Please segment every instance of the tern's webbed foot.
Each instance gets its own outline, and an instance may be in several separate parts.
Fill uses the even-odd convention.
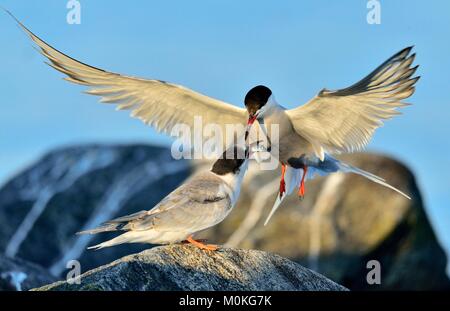
[[[193,239],[192,235],[187,238],[187,242],[188,242],[196,247],[201,249],[210,251],[214,251],[218,250],[219,247],[217,245],[209,244],[204,244],[201,242],[194,239]]]

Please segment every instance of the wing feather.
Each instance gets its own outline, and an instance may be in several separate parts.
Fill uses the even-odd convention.
[[[408,47],[397,53],[382,64],[367,76],[350,87],[334,91],[324,89],[316,96],[304,105],[287,111],[297,133],[310,141],[314,147],[315,153],[320,159],[324,160],[324,152],[334,153],[351,152],[363,149],[369,142],[375,130],[382,125],[384,120],[389,119],[401,113],[397,109],[407,105],[403,100],[411,96],[414,92],[414,86],[420,77],[412,77],[419,66],[411,67],[415,58],[415,54],[409,55],[413,47]]]
[[[245,123],[247,118],[246,110],[209,97],[179,85],[157,80],[149,80],[128,76],[106,71],[89,65],[72,58],[52,47],[29,30],[9,12],[8,12],[37,46],[40,53],[49,60],[45,62],[54,69],[66,75],[65,80],[73,83],[91,87],[85,93],[102,97],[99,102],[117,104],[117,110],[132,110],[131,115],[154,127],[157,131],[172,135],[172,127],[176,124],[187,124],[192,130],[194,123],[194,117],[202,117],[203,125],[210,124],[218,124],[225,135],[227,124],[237,124],[242,125],[237,133],[238,137],[244,134]],[[211,137],[204,135],[203,141]]]

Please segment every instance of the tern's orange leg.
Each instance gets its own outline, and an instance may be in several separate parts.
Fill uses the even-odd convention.
[[[301,198],[303,198],[305,194],[305,178],[307,174],[308,169],[309,168],[305,165],[303,169],[303,174],[300,185],[299,189],[298,194]]]
[[[208,244],[204,244],[200,242],[195,240],[192,235],[187,238],[187,240],[188,242],[201,249],[212,251],[216,251],[218,248],[218,246],[216,245]]]
[[[205,239],[198,239],[195,241],[199,242],[203,243],[203,244],[207,242],[209,240]],[[186,244],[190,244],[190,242],[186,240],[184,240],[179,243]]]
[[[281,171],[280,187],[279,191],[280,195],[280,199],[286,191],[285,177],[286,169],[286,165],[284,164],[282,164]]]

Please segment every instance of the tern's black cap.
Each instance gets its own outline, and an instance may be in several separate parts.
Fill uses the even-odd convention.
[[[248,155],[244,149],[237,146],[233,146],[224,152],[221,158],[217,160],[213,165],[211,171],[219,175],[224,175],[230,173],[234,174],[238,173],[240,168],[245,161]]]
[[[266,104],[269,98],[272,94],[272,91],[267,87],[262,85],[258,85],[250,90],[246,95],[244,101],[248,111],[250,115],[252,115],[262,107]]]

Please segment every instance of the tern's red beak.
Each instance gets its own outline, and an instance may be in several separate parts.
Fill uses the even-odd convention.
[[[248,121],[247,125],[250,126],[252,125],[257,118],[257,115],[250,115]]]
[[[246,142],[249,135],[249,132],[252,125],[255,121],[257,119],[257,115],[250,115],[248,119],[247,127],[246,129],[245,136],[245,140]]]

